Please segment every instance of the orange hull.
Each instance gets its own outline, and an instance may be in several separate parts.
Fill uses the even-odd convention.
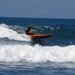
[[[39,35],[35,34],[37,35],[27,35],[33,38],[38,38],[42,39],[51,37],[52,36],[54,35],[52,34],[51,34]]]

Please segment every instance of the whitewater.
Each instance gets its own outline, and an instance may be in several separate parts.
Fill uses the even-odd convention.
[[[28,45],[7,45],[1,46],[0,44],[0,61],[9,62],[13,62],[22,61],[20,60],[24,61],[28,61],[32,62],[30,61],[35,62],[44,62],[48,61],[57,62],[75,62],[75,57],[74,59],[75,55],[75,51],[74,53],[75,46],[70,45],[72,46],[62,47],[57,46],[49,47],[46,46],[44,47],[37,45],[33,46],[35,47]]]
[[[21,62],[19,61],[26,62],[48,62],[46,61],[55,62],[75,62],[75,45],[69,44],[71,45],[63,46],[56,45],[52,46],[43,46],[37,43],[38,44],[32,45],[31,46],[32,39],[28,36],[27,36],[23,33],[19,33],[11,28],[9,28],[11,27],[5,24],[0,24],[0,62]],[[14,41],[14,43],[10,43],[12,42]],[[28,43],[29,42],[31,43]]]
[[[7,38],[13,40],[26,41],[30,41],[30,37],[29,37],[24,34],[19,34],[15,31],[11,29],[9,29],[9,27],[5,24],[0,24],[0,38]],[[26,39],[25,40],[25,38],[26,38]]]

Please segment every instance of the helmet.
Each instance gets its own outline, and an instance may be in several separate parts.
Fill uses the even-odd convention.
[[[31,29],[31,27],[28,27],[28,29]]]

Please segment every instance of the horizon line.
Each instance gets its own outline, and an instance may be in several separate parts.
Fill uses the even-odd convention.
[[[34,18],[39,19],[75,19],[75,18],[53,18],[41,17],[12,17],[8,16],[10,17],[7,16],[3,17],[5,16],[0,16],[0,18],[31,18],[36,19]]]

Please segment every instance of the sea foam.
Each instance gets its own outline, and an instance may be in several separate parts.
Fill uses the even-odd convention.
[[[30,41],[32,39],[30,37],[24,34],[20,34],[13,30],[9,28],[10,27],[5,24],[0,24],[0,38],[4,38],[7,37],[9,39],[22,41]]]
[[[32,62],[30,61],[35,62],[41,62],[45,61],[60,62],[75,62],[75,46],[73,45],[68,46],[64,47],[56,46],[41,46],[37,44],[35,46],[27,45],[0,45],[0,61],[9,62],[14,62],[23,61],[27,61]]]

